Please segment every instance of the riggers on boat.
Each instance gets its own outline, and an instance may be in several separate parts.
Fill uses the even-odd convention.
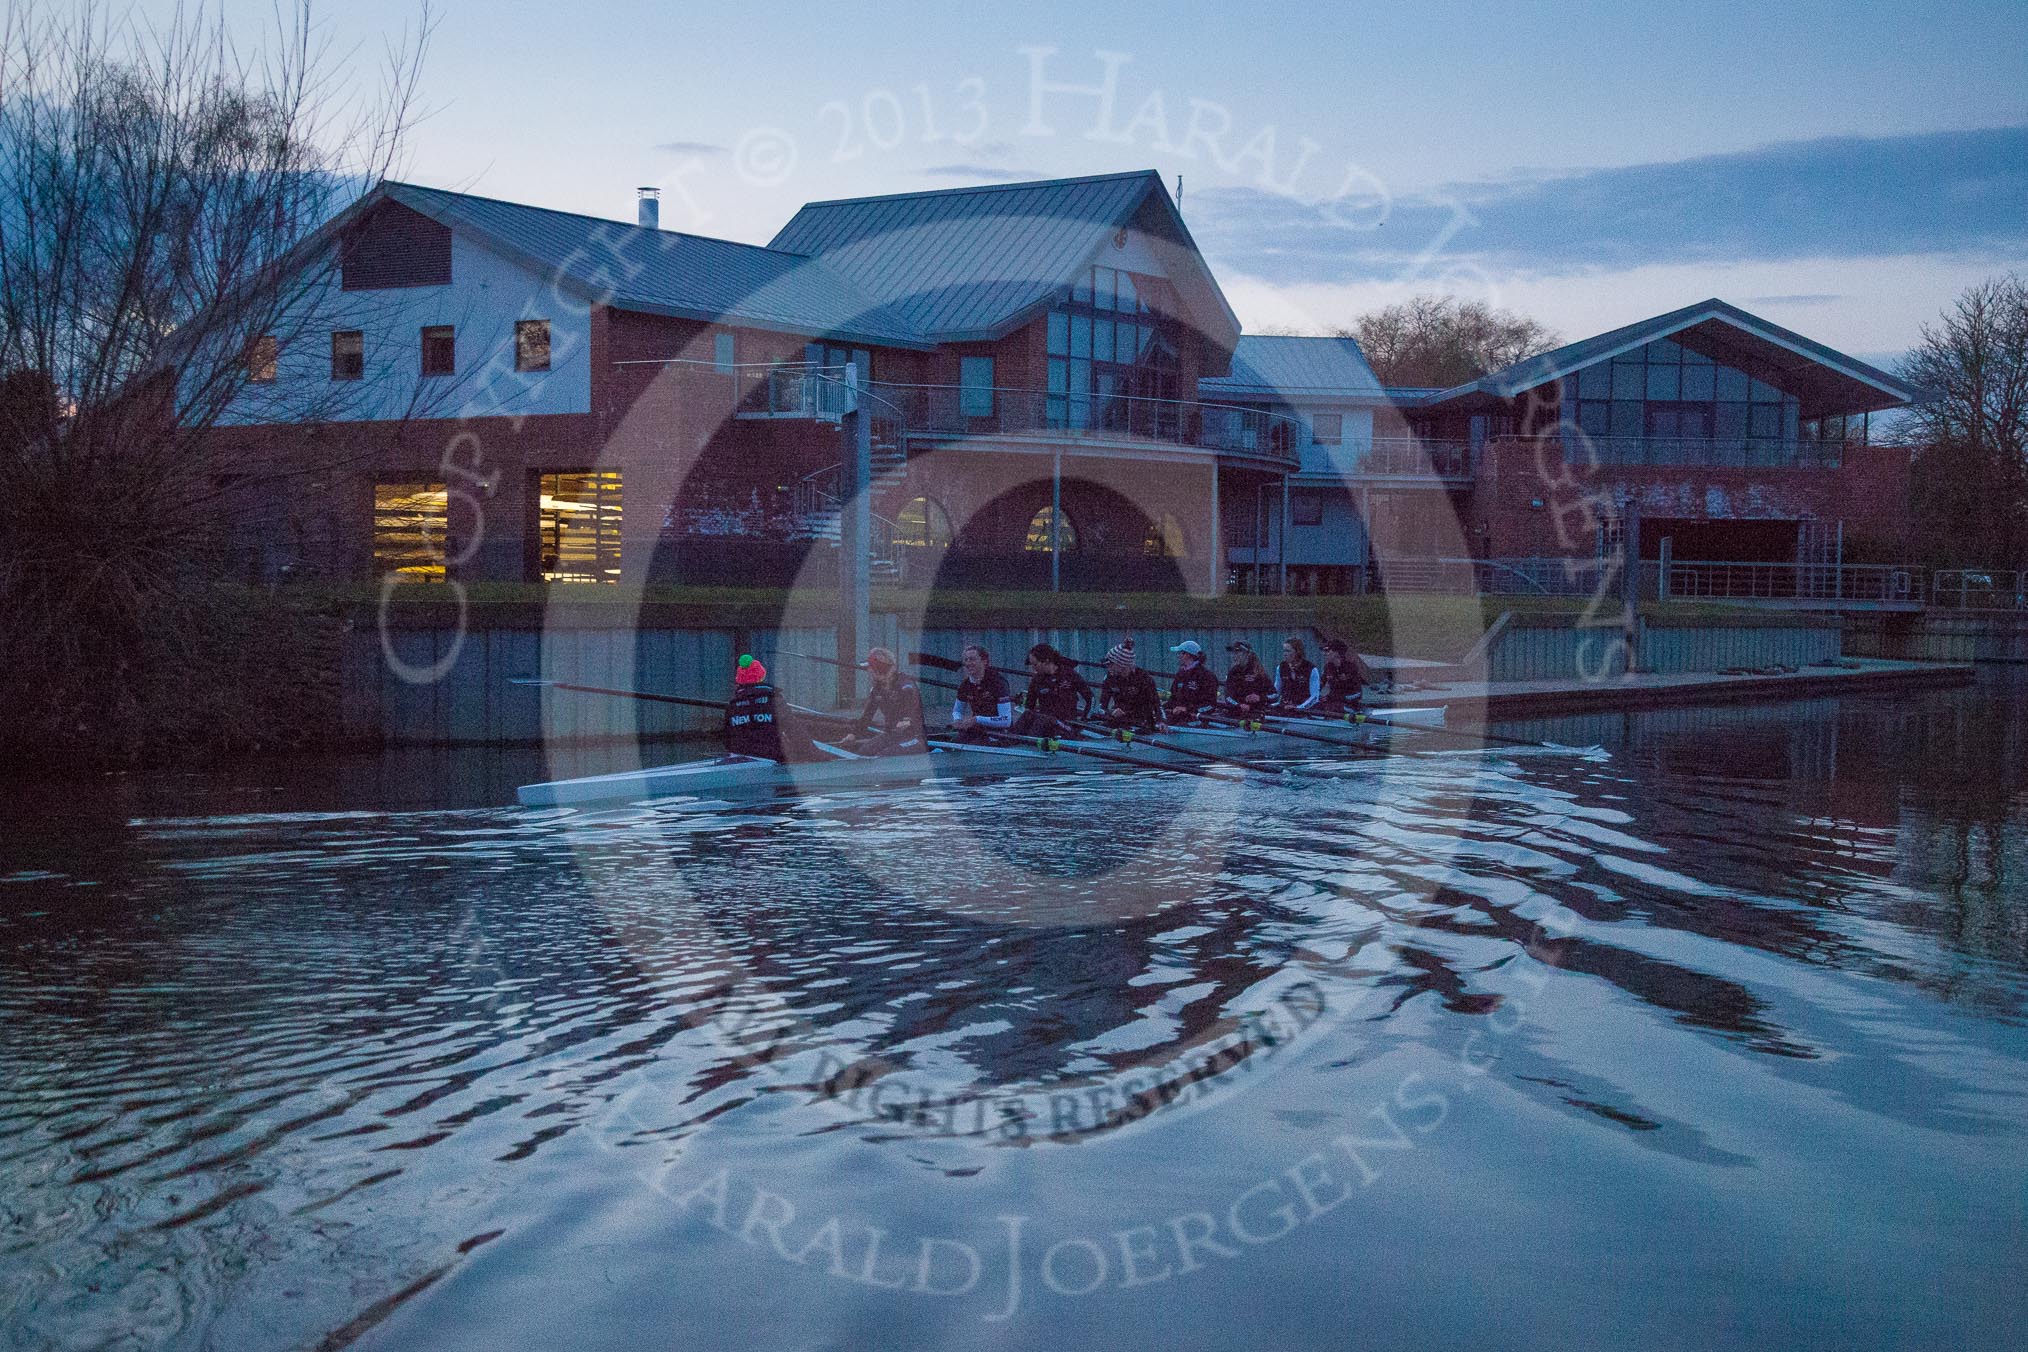
[[[933,778],[993,778],[1040,771],[1059,773],[1117,763],[1116,744],[1097,737],[1059,744],[995,745],[931,741],[928,754],[860,757],[821,742],[816,745],[832,758],[797,765],[738,755],[521,786],[517,800],[528,806],[579,806],[678,796],[710,799],[762,796],[785,790],[805,792],[921,782]],[[1158,745],[1165,742],[1223,756],[1315,757],[1319,738],[1328,738],[1350,749],[1383,746],[1395,737],[1443,725],[1444,709],[1440,707],[1379,709],[1362,721],[1315,718],[1268,718],[1258,730],[1233,726],[1173,728],[1131,742],[1131,765],[1203,773],[1204,759]],[[1302,738],[1279,735],[1278,726],[1303,733]]]

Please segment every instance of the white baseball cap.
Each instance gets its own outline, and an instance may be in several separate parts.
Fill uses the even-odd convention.
[[[1201,658],[1203,650],[1197,642],[1190,640],[1185,641],[1171,648],[1171,653],[1185,653]]]

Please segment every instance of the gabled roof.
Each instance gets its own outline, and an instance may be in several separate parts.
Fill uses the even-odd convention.
[[[867,292],[890,305],[921,332],[943,342],[992,340],[1033,319],[1122,229],[1138,232],[1160,253],[1196,327],[1225,352],[1238,340],[1239,323],[1203,260],[1157,173],[1147,170],[1121,174],[1001,184],[805,204],[772,241],[770,247],[820,258]]]
[[[1306,396],[1378,401],[1385,395],[1379,381],[1354,338],[1264,335],[1240,337],[1234,350],[1230,375],[1200,379],[1199,390],[1206,397],[1225,398],[1277,396],[1294,401]]]
[[[499,254],[561,280],[572,289],[620,308],[720,323],[746,324],[815,337],[835,337],[871,344],[923,348],[931,345],[905,318],[821,261],[767,248],[389,181],[376,188],[334,225],[354,219],[386,198],[471,236]]]
[[[1419,402],[1425,406],[1510,400],[1529,390],[1666,336],[1722,364],[1732,365],[1799,396],[1804,418],[1876,411],[1915,402],[1920,392],[1894,376],[1723,301],[1713,298],[1528,358],[1465,385],[1438,392]]]

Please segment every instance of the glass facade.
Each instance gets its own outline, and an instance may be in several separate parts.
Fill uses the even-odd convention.
[[[1565,437],[1583,437],[1602,463],[1692,464],[1770,466],[1822,459],[1815,424],[1804,428],[1796,396],[1667,338],[1584,369],[1562,380],[1561,403]]]
[[[620,577],[621,519],[621,474],[615,470],[595,471],[587,470],[539,474],[538,479],[538,516],[539,576],[546,583],[617,583]]]
[[[1150,435],[1173,435],[1180,413],[1177,405],[1133,405],[1130,399],[1178,400],[1180,333],[1165,281],[1114,269],[1092,267],[1047,318],[1047,420],[1050,427],[1107,429]]]

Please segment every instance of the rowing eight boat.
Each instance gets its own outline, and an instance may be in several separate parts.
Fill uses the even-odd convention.
[[[862,758],[819,743],[834,759],[794,764],[741,756],[728,756],[522,786],[516,793],[521,804],[532,806],[577,806],[676,796],[711,798],[765,795],[783,789],[808,791],[918,782],[934,778],[1000,777],[1020,773],[1094,768],[1090,759],[1070,751],[1053,752],[1036,747],[965,744],[932,740],[929,754]],[[1258,732],[1236,727],[1164,729],[1158,740],[1226,755],[1314,756],[1317,736],[1326,735],[1351,749],[1381,746],[1405,731],[1442,725],[1443,708],[1390,708],[1381,716],[1354,723],[1319,719],[1270,719],[1310,733],[1302,740],[1279,736],[1271,726]],[[1199,770],[1202,761],[1138,741],[1132,744],[1135,759]],[[1115,745],[1096,738],[1088,744],[1094,749]]]

